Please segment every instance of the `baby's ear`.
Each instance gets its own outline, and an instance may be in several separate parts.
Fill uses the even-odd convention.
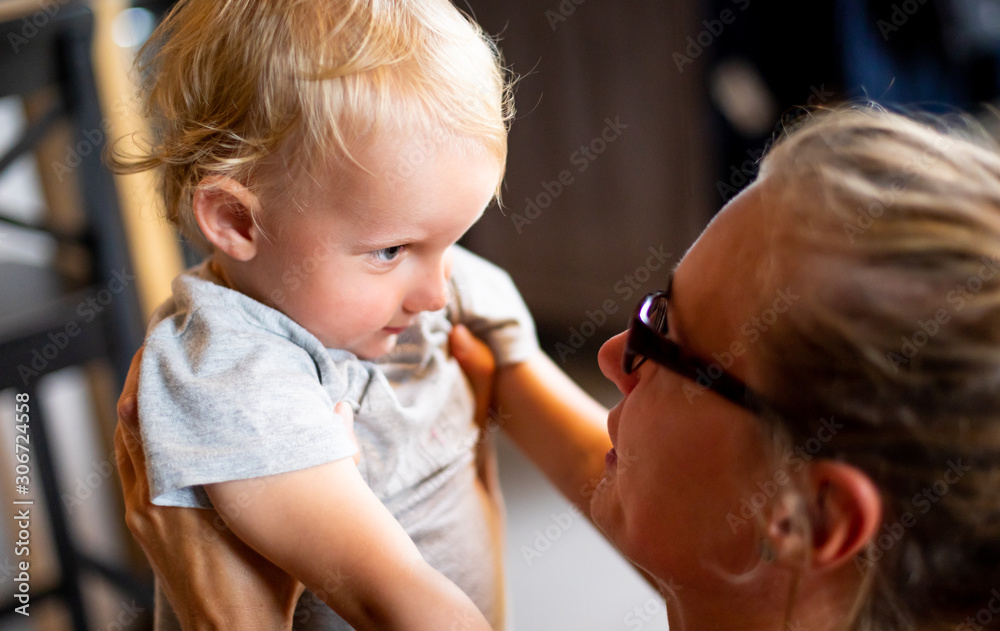
[[[249,261],[256,255],[262,234],[254,221],[254,215],[260,211],[259,197],[245,186],[232,178],[221,176],[210,176],[200,182],[193,196],[193,211],[199,227],[207,240],[220,250],[234,259],[241,261]]]

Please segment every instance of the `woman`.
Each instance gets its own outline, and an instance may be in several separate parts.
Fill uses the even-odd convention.
[[[724,208],[679,264],[665,291],[646,297],[627,332],[608,340],[600,352],[600,367],[624,395],[607,416],[607,435],[595,424],[602,412],[542,356],[496,372],[494,402],[505,414],[504,429],[622,552],[663,590],[671,629],[972,629],[1000,627],[1000,157],[974,143],[877,109],[847,109],[815,115],[777,144],[763,161],[759,180]],[[297,591],[281,574],[211,527],[215,543],[196,536],[205,514],[171,515],[147,504],[138,447],[119,431],[120,461],[131,526],[193,629],[215,616],[244,616],[262,628],[279,628]],[[459,330],[453,350],[481,384],[489,373],[481,351]],[[158,558],[159,543],[178,528],[192,538],[185,560]],[[123,428],[134,426],[134,373],[122,399]],[[233,593],[266,595],[259,608],[232,609]],[[229,564],[239,572],[201,571],[204,557]]]

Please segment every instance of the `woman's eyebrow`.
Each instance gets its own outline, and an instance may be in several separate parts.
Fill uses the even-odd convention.
[[[672,299],[668,299],[667,308],[668,338],[671,339],[680,346],[684,347],[684,336],[681,330],[677,325],[676,311],[674,307]]]
[[[667,317],[668,337],[680,346],[684,346],[685,338],[682,327],[678,326],[677,310],[676,309],[677,302],[675,298],[676,294],[676,277],[677,265],[675,265],[668,278],[667,291],[669,292],[667,302]]]

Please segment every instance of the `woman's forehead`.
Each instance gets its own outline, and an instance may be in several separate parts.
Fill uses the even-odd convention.
[[[671,321],[676,323],[678,336],[696,351],[710,352],[722,348],[739,339],[739,330],[752,314],[771,285],[769,278],[773,273],[776,251],[775,222],[781,220],[771,207],[765,205],[760,183],[751,186],[724,207],[681,260],[673,277],[671,304]]]

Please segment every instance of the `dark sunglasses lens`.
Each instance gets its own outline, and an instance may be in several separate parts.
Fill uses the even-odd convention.
[[[622,360],[623,369],[626,374],[630,374],[640,366],[646,359],[646,357],[638,353],[630,347],[626,347],[623,356],[623,362]]]
[[[647,313],[648,320],[647,323],[653,330],[665,336],[668,332],[667,305],[667,299],[663,296],[656,296],[652,301]]]

